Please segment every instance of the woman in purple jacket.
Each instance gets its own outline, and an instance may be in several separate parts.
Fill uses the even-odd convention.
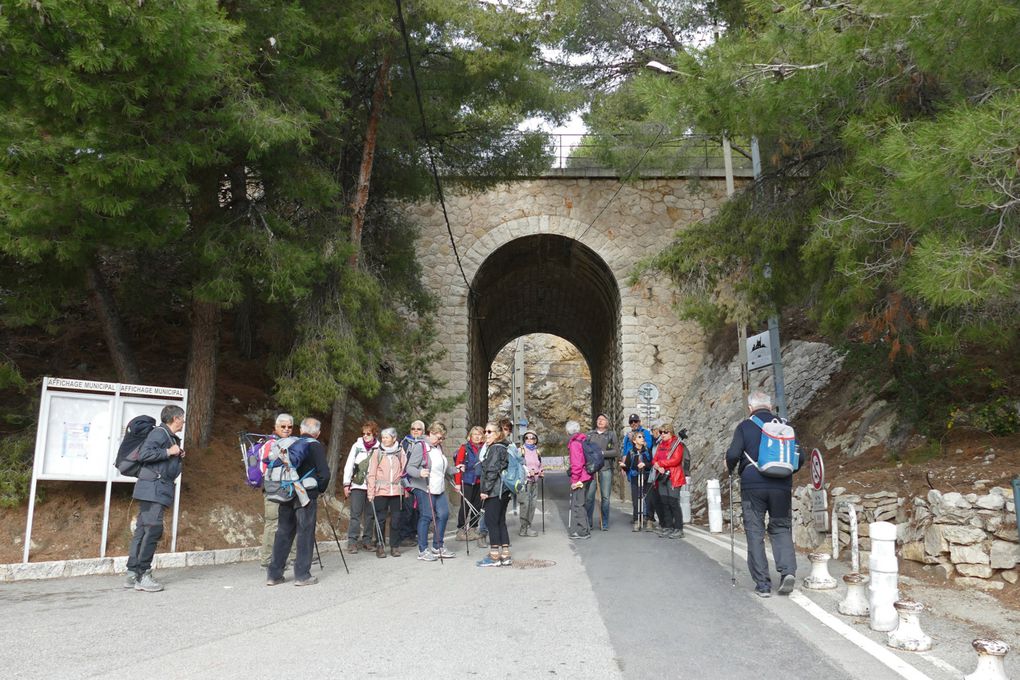
[[[566,423],[566,431],[570,437],[568,444],[571,488],[570,505],[569,538],[574,539],[587,539],[591,537],[590,527],[584,505],[588,486],[591,482],[592,476],[586,471],[583,441],[587,438],[581,431],[580,424],[576,421],[571,420]]]

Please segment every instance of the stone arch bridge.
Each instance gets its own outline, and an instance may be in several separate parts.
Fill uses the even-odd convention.
[[[463,432],[468,425],[484,423],[489,416],[487,373],[497,352],[509,341],[530,333],[551,333],[573,343],[585,357],[592,377],[592,416],[605,411],[617,427],[637,406],[637,387],[648,380],[659,386],[662,416],[675,414],[692,373],[698,369],[706,353],[705,338],[696,323],[682,321],[672,312],[673,294],[669,282],[658,276],[630,286],[631,269],[643,258],[657,252],[671,240],[675,232],[713,214],[726,196],[721,170],[697,177],[653,178],[624,183],[615,177],[570,176],[569,170],[554,175],[511,182],[484,192],[447,195],[446,200],[453,236],[470,289],[462,278],[440,206],[429,202],[409,206],[409,215],[420,227],[418,250],[427,287],[437,296],[439,341],[447,353],[435,370],[447,384],[447,394],[467,394],[467,402],[445,417],[454,432]]]

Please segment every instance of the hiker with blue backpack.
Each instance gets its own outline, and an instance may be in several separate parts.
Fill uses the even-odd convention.
[[[444,540],[446,527],[449,517],[449,503],[445,487],[448,462],[442,447],[446,434],[446,426],[437,421],[430,424],[426,438],[412,444],[405,471],[405,478],[419,507],[420,515],[417,528],[418,546],[418,560],[429,562],[452,558],[457,556],[445,547]],[[433,541],[431,549],[428,544],[429,525],[433,527]]]
[[[278,526],[278,515],[279,505],[270,501],[264,497],[264,527],[262,543],[260,551],[260,567],[269,568],[273,547]],[[274,429],[272,438],[264,443],[260,454],[263,474],[265,470],[265,464],[269,454],[273,440],[277,440],[291,436],[293,432],[294,420],[292,416],[286,413],[281,413],[275,418]],[[295,556],[293,552],[290,557],[292,562]]]
[[[372,511],[377,534],[376,556],[381,559],[386,557],[384,536],[387,517],[389,522],[390,557],[399,557],[401,553],[398,547],[400,540],[398,533],[398,525],[404,494],[402,479],[407,460],[407,456],[397,440],[398,435],[394,428],[384,428],[380,435],[380,446],[374,449],[370,458],[366,484],[368,498]]]
[[[512,566],[509,534],[506,522],[506,514],[512,494],[503,482],[510,463],[509,444],[502,429],[495,423],[489,422],[485,427],[486,446],[481,466],[480,496],[484,510],[484,519],[488,528],[489,554],[475,564],[480,567]]]
[[[318,441],[321,431],[321,422],[314,418],[305,418],[300,425],[301,438],[288,446],[285,464],[293,466],[298,479],[292,483],[290,493],[285,493],[286,487],[275,493],[269,483],[273,478],[271,474],[265,481],[267,498],[277,500],[279,506],[278,523],[270,565],[267,571],[267,586],[273,586],[285,583],[284,570],[292,545],[297,549],[293,564],[295,586],[317,585],[319,579],[311,574],[312,557],[315,547],[315,533],[317,517],[318,495],[328,488],[331,476],[324,445]],[[289,500],[280,500],[288,495],[292,496]]]
[[[353,554],[357,553],[360,547],[365,550],[373,550],[375,545],[372,513],[368,506],[367,476],[371,453],[378,447],[379,427],[375,421],[369,420],[362,424],[362,435],[352,446],[345,463],[343,475],[343,490],[345,498],[349,499],[350,518],[348,529],[348,551]]]
[[[591,538],[591,528],[585,508],[587,489],[592,479],[592,475],[588,470],[584,449],[585,434],[581,433],[581,428],[579,422],[571,420],[566,423],[565,429],[570,438],[568,442],[570,485],[570,507],[568,517],[568,538],[582,540]]]
[[[801,464],[793,428],[773,414],[770,396],[760,391],[754,391],[748,397],[749,418],[738,424],[726,455],[726,467],[731,477],[736,470],[740,476],[742,514],[747,542],[748,568],[759,597],[771,597],[772,583],[764,543],[766,529],[765,518],[768,514],[768,531],[776,569],[780,576],[779,595],[789,595],[796,583],[796,557],[792,535],[792,477]]]

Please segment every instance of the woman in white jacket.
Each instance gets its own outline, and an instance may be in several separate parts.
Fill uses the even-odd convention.
[[[362,435],[353,445],[346,460],[343,477],[344,496],[350,500],[350,518],[348,532],[348,551],[353,554],[359,551],[359,542],[362,549],[371,550],[375,548],[373,517],[368,505],[367,488],[366,484],[371,452],[379,446],[379,425],[370,419],[362,424]]]

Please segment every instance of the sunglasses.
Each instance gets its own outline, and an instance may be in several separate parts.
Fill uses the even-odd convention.
[[[537,438],[532,436],[528,436],[524,438],[527,441],[537,441]]]
[[[489,429],[483,431],[486,434],[492,434],[498,432],[495,430],[487,430]]]

